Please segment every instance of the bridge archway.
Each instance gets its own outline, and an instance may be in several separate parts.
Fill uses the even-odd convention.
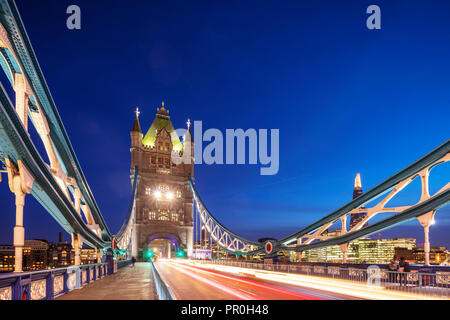
[[[176,252],[181,249],[186,249],[186,245],[178,234],[169,232],[155,232],[148,235],[141,244],[140,249],[140,258],[145,261],[148,260],[148,255],[146,258],[146,252],[152,251],[154,255],[160,258],[172,258],[176,256]]]

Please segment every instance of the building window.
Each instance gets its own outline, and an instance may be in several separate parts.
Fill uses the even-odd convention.
[[[153,156],[151,158],[151,164],[156,164],[156,158],[157,157]]]
[[[166,185],[160,185],[159,188],[160,190],[164,192],[164,191],[168,191],[169,189],[170,188]]]
[[[156,213],[154,211],[150,211],[148,214],[149,221],[150,220],[156,220]]]
[[[176,192],[176,196],[177,198],[181,198],[181,191],[177,190]]]
[[[172,212],[171,215],[171,220],[174,221],[178,221],[178,213],[174,212]]]
[[[151,188],[150,187],[146,187],[145,190],[145,194],[147,195],[151,195]]]

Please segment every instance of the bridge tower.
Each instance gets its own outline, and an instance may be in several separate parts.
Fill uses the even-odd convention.
[[[193,244],[193,197],[189,185],[189,174],[193,179],[194,169],[193,157],[194,147],[188,121],[188,127],[183,142],[181,142],[170,120],[169,111],[164,106],[164,101],[162,107],[158,109],[154,120],[144,137],[139,120],[139,110],[136,108],[136,116],[131,132],[131,175],[133,179],[135,166],[139,166],[138,177],[139,181],[136,198],[136,217],[132,240],[132,255],[140,261],[145,259],[144,255],[151,242],[155,241],[155,246],[162,246],[166,248],[164,257],[176,256],[170,251],[181,249],[187,251],[188,256],[192,256]],[[191,154],[190,162],[177,163],[173,161],[172,154],[181,156]]]

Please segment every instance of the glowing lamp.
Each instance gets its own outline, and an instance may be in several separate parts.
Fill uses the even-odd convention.
[[[183,257],[185,253],[184,254],[184,250],[178,250],[176,254],[176,256],[181,258],[182,257]]]
[[[161,198],[161,194],[162,195],[160,191],[158,191],[158,190],[154,192],[154,197],[158,199]]]
[[[172,200],[174,198],[174,194],[171,192],[167,192],[165,196],[166,196],[167,199]]]

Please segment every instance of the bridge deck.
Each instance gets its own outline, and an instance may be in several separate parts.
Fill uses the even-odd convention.
[[[135,267],[128,266],[121,269],[116,273],[105,277],[90,284],[85,285],[83,288],[68,293],[56,299],[59,300],[155,300],[155,292],[152,277],[151,263],[136,263]]]

